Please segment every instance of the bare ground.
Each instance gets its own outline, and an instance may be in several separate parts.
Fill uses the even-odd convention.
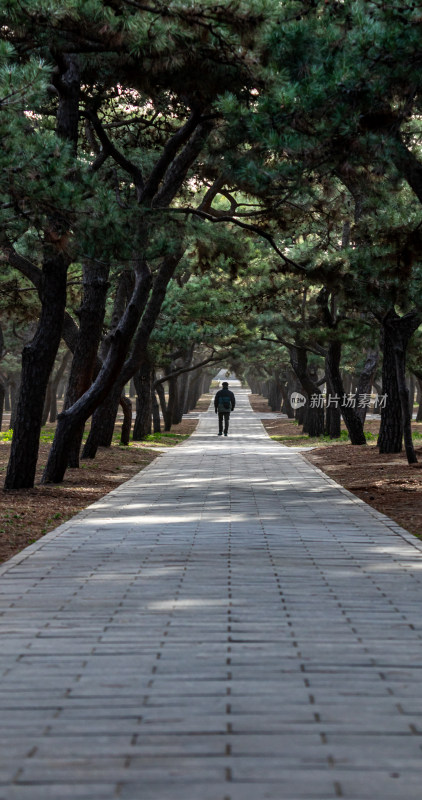
[[[10,492],[0,491],[0,562],[4,561],[97,500],[136,474],[158,457],[164,449],[178,444],[194,431],[197,425],[197,419],[187,419],[172,428],[170,437],[165,435],[143,442],[131,442],[130,447],[122,447],[116,442],[109,448],[100,448],[95,459],[82,461],[80,469],[67,470],[64,482],[58,485],[40,486],[39,482],[50,448],[50,443],[41,443],[37,468],[36,484],[33,489]],[[5,476],[10,450],[10,442],[0,442],[0,480],[2,485]],[[54,426],[48,426],[53,430]]]
[[[270,436],[275,437],[281,444],[289,446],[310,446],[309,450],[303,452],[304,457],[340,484],[374,508],[390,517],[411,533],[422,539],[422,440],[415,438],[415,445],[419,463],[409,466],[403,453],[397,454],[379,454],[376,444],[376,438],[379,428],[379,421],[375,419],[369,420],[365,425],[365,431],[373,434],[374,438],[366,447],[360,447],[336,440],[330,443],[301,435],[301,429],[293,420],[279,419],[262,419],[263,424]],[[270,412],[267,401],[259,395],[251,395],[251,403],[255,411],[262,413]],[[422,435],[422,423],[413,423],[413,432]]]

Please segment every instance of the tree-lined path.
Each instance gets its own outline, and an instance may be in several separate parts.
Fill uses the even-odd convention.
[[[246,391],[239,390],[228,439],[218,437],[214,410],[203,415],[196,433],[185,444],[166,453],[137,476],[0,568],[1,616],[0,800],[110,800],[305,800],[343,797],[352,800],[420,800],[422,773],[422,581],[422,545],[396,525],[342,489],[302,458],[299,452],[273,443],[250,408]]]

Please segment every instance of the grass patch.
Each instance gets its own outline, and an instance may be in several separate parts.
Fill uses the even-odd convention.
[[[155,433],[147,435],[143,441],[171,446],[188,438],[190,434],[183,434],[168,432],[163,432],[161,433]]]
[[[306,434],[282,435],[274,435],[270,437],[273,440],[281,443],[287,446],[302,446],[313,447],[319,444],[330,445],[342,444],[347,443],[351,443],[347,430],[342,430],[339,438],[333,439],[325,435],[318,437],[310,437]],[[374,442],[377,440],[377,436],[370,432],[365,432],[365,435],[367,442]],[[417,433],[413,435],[417,438],[422,438],[422,434]]]

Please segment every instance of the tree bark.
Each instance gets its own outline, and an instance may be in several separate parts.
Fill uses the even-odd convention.
[[[341,343],[335,339],[329,343],[326,361],[327,370],[330,383],[336,395],[340,398],[341,407],[341,413],[348,431],[352,445],[366,445],[366,438],[363,429],[363,423],[357,414],[355,409],[343,403],[344,389],[342,382],[340,369],[341,353]]]
[[[383,353],[382,376],[382,394],[387,396],[387,401],[385,407],[381,408],[381,421],[377,445],[380,453],[399,453],[402,449],[403,429],[400,400],[397,380],[394,347],[390,332],[387,326],[383,324],[381,340],[381,348]]]
[[[340,438],[341,432],[341,412],[339,406],[330,404],[327,402],[325,413],[325,433],[332,439],[336,439]],[[327,387],[327,394],[334,395],[335,391],[329,376],[329,372],[328,355],[326,358],[325,369],[327,377],[326,385]]]
[[[132,404],[129,398],[124,395],[120,396],[120,404],[122,407],[124,420],[123,421],[121,435],[120,444],[124,446],[129,446],[132,422]]]
[[[58,417],[56,433],[42,479],[42,483],[54,483],[62,481],[68,461],[70,447],[75,433],[105,398],[110,391],[120,371],[122,362],[126,355],[140,319],[147,302],[151,284],[151,276],[149,270],[140,265],[135,287],[131,300],[112,338],[108,354],[95,380],[86,392],[69,408],[63,411]]]
[[[177,389],[177,377],[173,377],[168,379],[168,399],[166,411],[165,424],[165,431],[170,431],[173,423],[175,413],[177,413],[178,394]]]
[[[52,376],[50,375],[47,386],[44,402],[41,425],[43,427],[47,422],[50,411],[52,395]]]
[[[421,423],[422,419],[422,373],[416,372],[414,372],[418,384],[419,392],[419,403],[417,412],[416,417],[416,421]]]
[[[414,310],[400,318],[393,308],[383,318],[384,340],[384,359],[386,355],[385,345],[388,344],[388,363],[394,370],[395,380],[389,381],[395,392],[394,399],[398,406],[398,415],[400,419],[400,449],[393,452],[401,452],[402,434],[404,438],[406,455],[409,464],[416,463],[417,459],[413,444],[411,426],[411,419],[408,388],[406,382],[406,352],[408,343],[412,335],[421,322],[422,316],[418,311]],[[386,407],[390,405],[391,400],[388,395]],[[392,452],[391,450],[382,450],[380,445],[380,452]],[[383,382],[383,391],[385,391]]]
[[[5,396],[6,392],[5,391],[5,387],[4,383],[0,377],[0,432],[2,429],[3,415]]]
[[[136,415],[133,433],[133,441],[142,441],[151,432],[152,401],[151,399],[152,391],[152,370],[150,361],[147,358],[140,368],[134,376],[134,383],[137,394]]]
[[[158,398],[155,390],[152,386],[151,391],[152,401],[151,399],[152,407],[153,429],[153,433],[161,433],[161,429],[160,408]]]
[[[18,408],[18,403],[20,390],[21,378],[21,374],[17,375],[13,375],[9,382],[10,406],[11,417],[10,418],[10,429],[14,429],[16,423],[16,419]]]
[[[162,382],[156,383],[156,392],[158,396],[161,409],[161,413],[163,418],[164,424],[165,424],[167,412],[167,406],[164,387]]]
[[[367,350],[366,360],[363,369],[360,375],[355,395],[356,413],[364,426],[368,406],[359,407],[359,395],[367,394],[367,395],[371,393],[373,382],[378,364],[379,354],[379,350]]]
[[[52,381],[52,387],[49,420],[51,423],[55,423],[57,418],[57,402],[59,394],[58,389],[60,382],[63,381],[63,377],[69,363],[72,353],[67,349]]]
[[[41,295],[42,308],[39,322],[33,341],[24,347],[22,358],[22,371],[20,392],[10,455],[5,484],[5,490],[10,491],[23,488],[31,488],[34,483],[45,394],[49,378],[60,342],[66,298],[66,282],[67,264],[61,253],[46,255],[42,271],[43,275]]]
[[[109,267],[95,261],[83,263],[83,298],[81,306],[78,311],[79,323],[79,330],[73,353],[72,363],[63,408],[66,411],[88,390],[92,383],[95,371],[101,365],[97,361],[97,355],[102,332],[108,286]],[[68,458],[68,467],[73,468],[78,468],[80,451],[84,429],[84,421],[75,429],[69,449]]]
[[[304,347],[296,345],[289,347],[289,351],[292,367],[307,398],[307,405],[297,409],[301,412],[300,416],[303,421],[298,423],[303,425],[303,432],[308,434],[311,438],[321,436],[324,432],[324,408],[321,402],[321,392],[316,382],[311,379],[308,373],[307,351]],[[316,399],[315,405],[311,406],[311,398],[313,394]]]

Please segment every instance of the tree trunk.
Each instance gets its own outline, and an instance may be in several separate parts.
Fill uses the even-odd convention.
[[[417,463],[417,459],[412,438],[410,405],[409,400],[409,392],[406,381],[406,352],[408,343],[412,335],[421,322],[422,316],[418,311],[414,310],[400,318],[392,308],[384,317],[384,329],[388,331],[389,337],[393,347],[397,389],[400,403],[401,419],[407,460],[409,464]]]
[[[50,409],[49,421],[53,423],[56,422],[57,416],[57,402],[59,394],[58,389],[60,383],[62,382],[64,374],[66,370],[72,354],[67,349],[57,370],[52,382],[51,400]]]
[[[46,390],[41,423],[42,427],[46,424],[50,412],[52,397],[52,377],[51,374],[47,386],[47,390]]]
[[[88,391],[71,408],[59,415],[55,438],[42,479],[44,483],[62,481],[65,472],[68,450],[76,427],[88,418],[108,394],[115,383],[119,386],[120,395],[123,387],[140,367],[145,356],[149,340],[163,303],[168,284],[184,251],[181,245],[179,250],[165,257],[155,277],[151,293],[151,274],[145,262],[139,260],[135,288],[124,315],[116,330],[108,355],[96,379]],[[132,350],[121,368],[121,365],[132,343]]]
[[[153,433],[161,433],[161,429],[160,408],[158,399],[157,394],[152,386],[151,393],[152,414],[153,422]]]
[[[20,392],[10,455],[5,484],[5,489],[9,491],[24,488],[32,488],[34,483],[45,394],[50,374],[53,367],[61,336],[66,298],[66,280],[67,266],[62,254],[57,253],[45,258],[42,271],[41,312],[38,326],[33,341],[25,346],[22,355],[22,372]]]
[[[411,420],[413,417],[414,407],[415,387],[415,383],[412,375],[410,375],[408,379],[409,399],[409,408]]]
[[[165,423],[165,431],[170,431],[173,421],[175,412],[177,408],[177,404],[178,400],[177,395],[177,378],[173,377],[168,379],[168,400],[166,412]]]
[[[139,370],[134,376],[134,382],[137,395],[136,410],[136,415],[132,438],[135,441],[142,441],[146,436],[151,434],[151,428],[152,402],[151,398],[152,388],[152,371],[150,362],[147,358]]]
[[[296,375],[307,398],[307,405],[300,408],[298,418],[299,424],[303,424],[303,432],[312,437],[317,437],[323,435],[324,431],[324,408],[321,402],[321,393],[319,387],[309,376],[308,371],[307,353],[305,348],[298,345],[288,347],[293,370]],[[313,403],[311,399],[313,395]]]
[[[283,401],[281,411],[286,414],[289,419],[293,419],[295,415],[292,407],[290,401],[290,397],[291,393],[289,391],[289,385],[287,381],[287,383],[281,382],[280,385]]]
[[[10,423],[10,428],[13,430],[15,426],[18,407],[19,394],[20,392],[21,375],[17,376],[13,376],[9,382],[10,400],[10,410],[11,414]]]
[[[324,407],[306,405],[304,408],[303,425],[303,432],[309,435],[309,437],[318,437],[324,434]]]
[[[158,396],[161,409],[161,413],[163,418],[164,424],[165,424],[167,416],[167,405],[165,395],[165,390],[162,382],[156,384],[156,392]]]
[[[120,404],[122,407],[124,420],[123,421],[121,435],[120,444],[124,446],[129,446],[130,441],[130,437],[132,422],[132,404],[129,398],[124,395],[121,395],[120,400]]]
[[[347,405],[344,401],[344,388],[342,382],[340,370],[341,352],[341,344],[338,340],[334,340],[329,343],[326,361],[329,381],[335,393],[339,398],[341,413],[348,431],[352,445],[366,445],[366,438],[364,434],[362,421],[357,414],[355,409]]]
[[[95,371],[100,366],[97,362],[97,355],[102,332],[108,286],[109,267],[93,260],[83,264],[83,298],[81,306],[78,312],[79,322],[79,330],[74,350],[67,389],[63,407],[65,411],[73,406],[76,401],[88,390],[92,383]],[[68,454],[68,467],[73,468],[79,468],[80,451],[84,429],[84,421],[74,431]]]
[[[400,399],[397,379],[394,346],[390,331],[384,322],[382,330],[381,345],[383,354],[382,375],[382,394],[387,396],[386,406],[381,408],[381,420],[379,434],[377,443],[380,453],[398,453],[402,451],[403,428]]]
[[[116,418],[121,397],[121,388],[119,383],[116,382],[109,393],[96,409],[92,417],[90,431],[84,446],[82,453],[82,459],[95,458],[99,446],[109,448],[112,442]]]
[[[341,432],[341,413],[339,405],[329,403],[327,397],[327,402],[325,414],[325,434],[329,436],[332,439],[336,439],[340,438]],[[330,380],[329,373],[328,357],[326,357],[326,362],[325,367],[327,379],[326,381],[327,391],[327,395],[334,395],[335,392]]]
[[[43,483],[54,483],[62,481],[68,462],[70,448],[74,435],[105,398],[112,388],[128,350],[134,334],[147,302],[151,284],[151,278],[149,270],[143,270],[141,264],[141,269],[137,277],[136,285],[130,302],[113,336],[107,357],[93,383],[85,393],[70,408],[63,411],[58,417],[56,432],[42,480]],[[118,396],[122,393],[120,389]]]
[[[418,384],[419,390],[419,404],[417,412],[416,419],[417,423],[422,421],[422,373],[420,377],[419,374],[415,373]]]
[[[355,396],[356,412],[362,423],[364,425],[368,407],[366,405],[359,407],[359,395],[370,395],[371,393],[374,377],[378,366],[379,352],[378,350],[368,350],[367,352],[365,364],[359,378]]]
[[[5,391],[5,386],[2,380],[0,378],[0,433],[2,429],[3,415],[5,396],[6,392]]]

